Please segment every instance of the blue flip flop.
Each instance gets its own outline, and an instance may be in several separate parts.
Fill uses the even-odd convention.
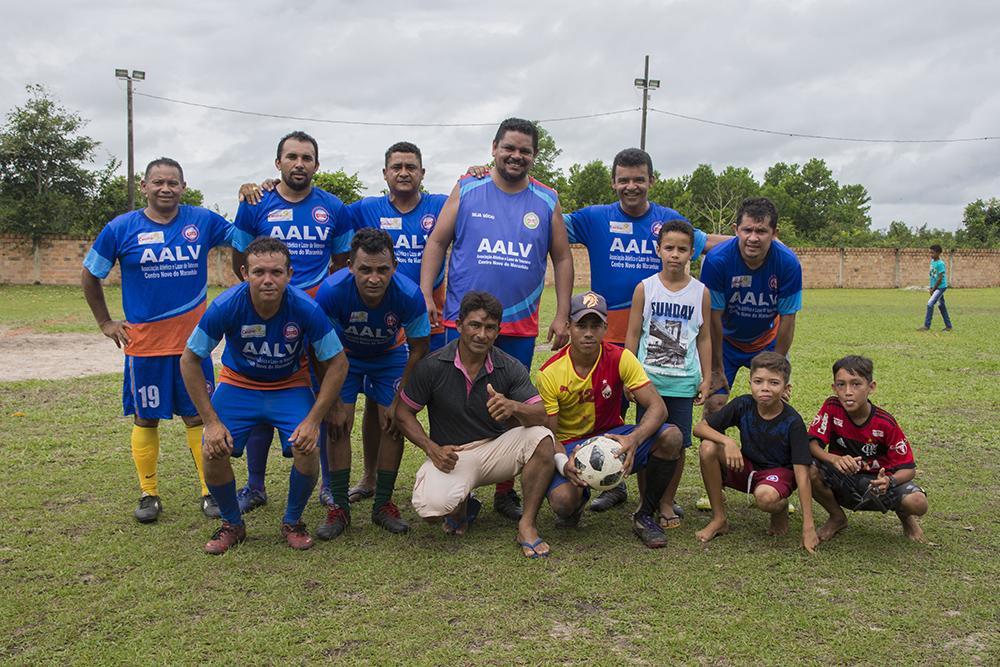
[[[546,541],[540,537],[533,543],[517,541],[518,546],[524,549],[530,549],[532,553],[530,555],[526,554],[524,555],[530,559],[547,558],[550,554],[550,552],[540,553],[536,550],[539,545]]]
[[[448,530],[448,534],[454,534],[460,529],[468,529],[479,515],[482,505],[480,501],[474,496],[470,495],[467,500],[466,517],[464,523],[457,522],[451,515],[444,517],[444,523]]]

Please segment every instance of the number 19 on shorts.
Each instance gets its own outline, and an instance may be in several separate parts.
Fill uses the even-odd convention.
[[[157,408],[160,404],[160,395],[159,388],[155,385],[148,385],[136,388],[140,400],[141,408]]]

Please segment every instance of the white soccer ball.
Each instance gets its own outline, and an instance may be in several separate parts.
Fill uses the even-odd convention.
[[[594,436],[583,443],[573,452],[573,461],[580,478],[592,488],[598,491],[603,491],[613,488],[619,484],[623,477],[624,462],[620,456],[621,445],[616,441],[605,436]]]

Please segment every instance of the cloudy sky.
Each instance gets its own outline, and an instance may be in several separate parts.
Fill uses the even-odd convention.
[[[25,101],[24,85],[42,82],[64,105],[91,120],[85,131],[101,142],[100,159],[125,156],[125,92],[114,76],[116,66],[146,70],[147,79],[136,91],[202,104],[302,118],[389,123],[486,123],[484,127],[376,127],[241,115],[136,97],[136,164],[164,154],[183,162],[188,183],[225,212],[234,212],[237,184],[272,175],[276,139],[286,132],[302,128],[319,139],[322,168],[357,172],[373,195],[381,191],[382,152],[392,142],[409,139],[423,148],[429,190],[446,192],[466,165],[487,160],[496,122],[510,115],[547,119],[639,108],[642,99],[632,80],[642,75],[643,55],[651,55],[651,75],[663,84],[651,97],[652,108],[728,123],[785,132],[875,139],[951,139],[1000,135],[1000,3],[982,1],[788,2],[629,1],[519,2],[349,2],[309,0],[170,3],[37,0],[5,6],[1,35],[5,56],[0,62],[0,112]],[[851,143],[747,132],[650,113],[646,144],[657,169],[668,177],[689,173],[699,164],[748,166],[759,178],[770,164],[824,158],[840,183],[861,183],[869,189],[875,226],[894,221],[957,228],[966,202],[1000,194],[1000,140],[953,143]],[[598,158],[609,162],[618,149],[639,144],[640,113],[634,111],[600,118],[545,123],[563,152],[559,167]]]

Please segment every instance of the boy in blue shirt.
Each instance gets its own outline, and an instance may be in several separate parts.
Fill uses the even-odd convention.
[[[931,255],[929,292],[931,296],[927,303],[924,325],[919,330],[926,331],[930,329],[935,303],[939,308],[945,326],[944,331],[952,331],[952,325],[945,302],[944,293],[948,287],[946,263],[941,260],[942,248],[938,243],[930,246]]]

